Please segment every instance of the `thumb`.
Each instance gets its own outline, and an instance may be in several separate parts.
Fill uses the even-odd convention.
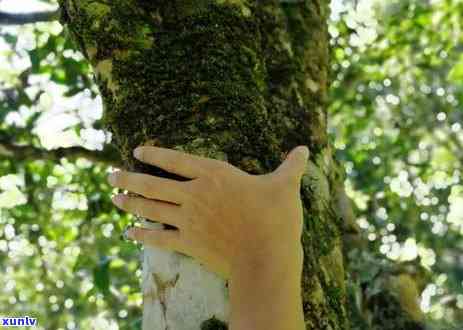
[[[307,146],[298,146],[290,151],[285,160],[274,172],[275,175],[280,176],[287,178],[293,178],[299,182],[305,170],[309,155],[309,150]]]

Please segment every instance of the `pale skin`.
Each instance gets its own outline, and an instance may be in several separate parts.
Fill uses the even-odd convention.
[[[128,230],[128,237],[143,244],[183,253],[196,259],[212,271],[229,280],[231,312],[229,326],[230,330],[305,330],[302,307],[301,290],[301,279],[303,256],[301,238],[303,222],[302,205],[300,197],[300,181],[305,170],[309,152],[306,146],[300,146],[292,150],[281,165],[275,171],[261,175],[251,175],[226,162],[189,154],[166,148],[142,146],[134,149],[134,157],[145,163],[157,166],[167,171],[191,179],[190,181],[178,181],[140,173],[121,171],[111,173],[108,181],[114,186],[139,195],[116,194],[113,198],[114,204],[124,210],[154,221],[175,226],[176,230],[134,227]]]

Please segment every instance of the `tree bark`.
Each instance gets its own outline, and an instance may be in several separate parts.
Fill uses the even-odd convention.
[[[145,166],[134,160],[132,150],[141,143],[162,146],[226,161],[250,173],[261,174],[274,170],[283,160],[287,151],[300,144],[309,145],[311,152],[310,163],[302,180],[301,195],[304,207],[304,230],[302,241],[304,247],[303,292],[303,307],[307,329],[348,329],[344,265],[341,240],[342,216],[339,212],[335,196],[342,182],[341,172],[333,160],[326,132],[326,95],[328,84],[328,37],[327,30],[328,0],[290,1],[202,0],[121,0],[108,2],[87,0],[60,0],[62,19],[72,36],[94,69],[96,80],[104,100],[104,120],[127,168],[175,179],[183,179],[159,169]],[[226,282],[187,256],[148,248],[144,252],[143,272],[144,314],[143,328],[179,330],[202,329],[223,329],[228,318],[228,303]]]

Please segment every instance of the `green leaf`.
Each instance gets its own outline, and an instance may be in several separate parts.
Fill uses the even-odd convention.
[[[459,62],[457,62],[455,66],[450,70],[448,77],[449,80],[456,82],[461,84],[463,79],[463,55],[460,55]]]
[[[109,269],[110,260],[109,258],[105,256],[100,259],[100,261],[93,271],[94,284],[103,294],[107,295],[109,291],[110,276]]]

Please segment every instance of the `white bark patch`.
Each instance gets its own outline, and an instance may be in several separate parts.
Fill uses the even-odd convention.
[[[193,259],[179,254],[152,247],[145,247],[143,254],[143,279],[142,288],[144,300],[143,325],[143,330],[199,330],[201,323],[214,316],[218,319],[227,322],[229,313],[228,290],[225,285],[225,281],[214,274],[209,272]]]

